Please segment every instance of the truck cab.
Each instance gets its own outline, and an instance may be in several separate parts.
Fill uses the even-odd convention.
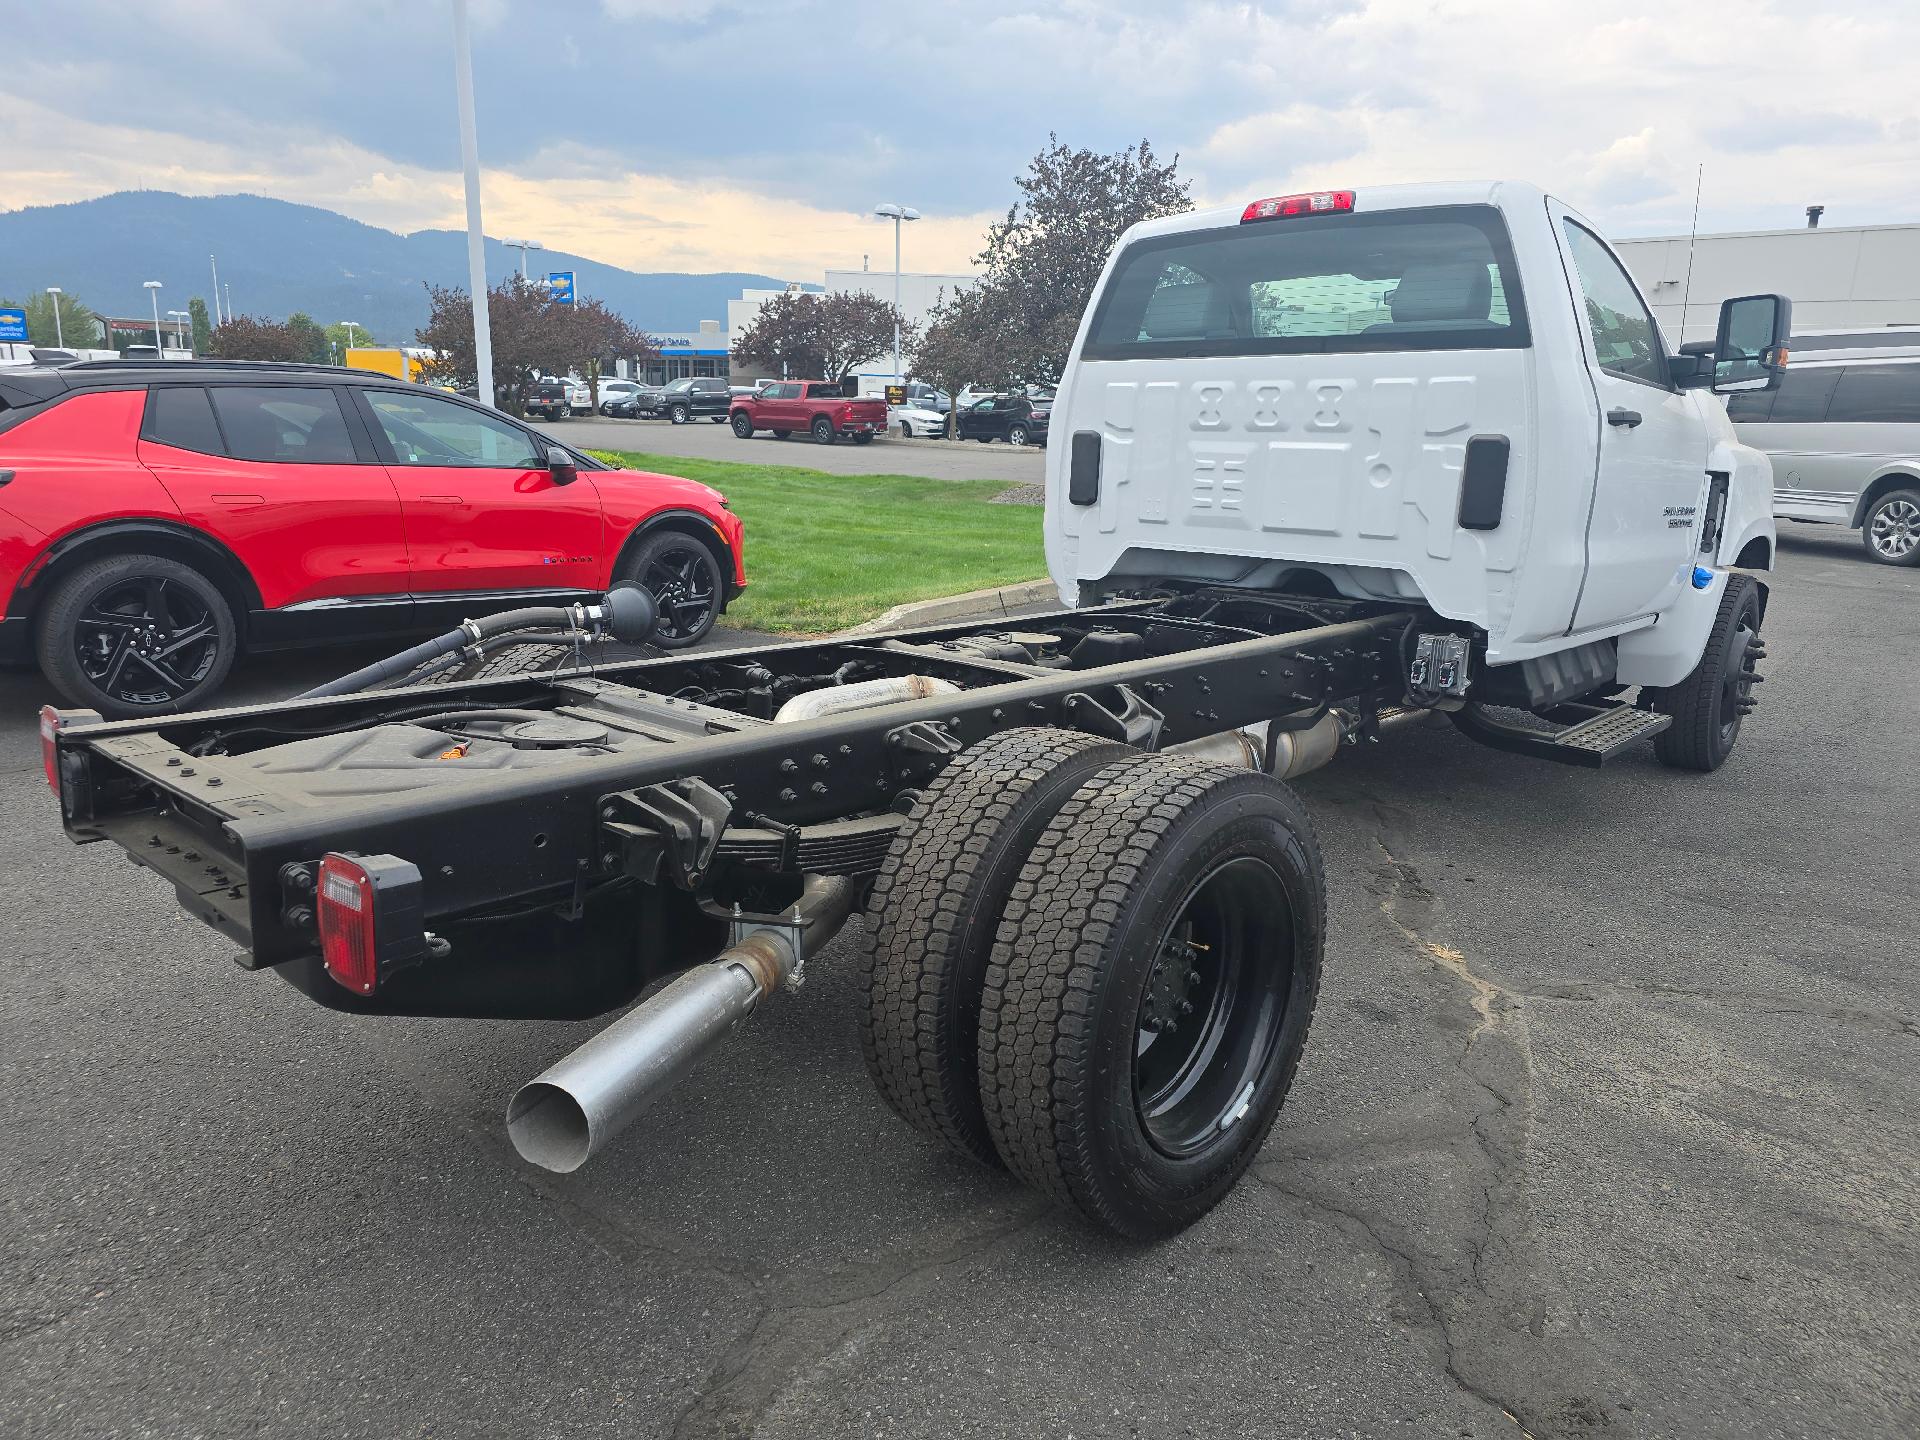
[[[1055,403],[1045,528],[1049,568],[1069,604],[1186,582],[1418,603],[1471,630],[1477,672],[1589,646],[1610,683],[1669,686],[1694,668],[1730,568],[1771,569],[1775,541],[1768,460],[1738,440],[1714,392],[1773,386],[1784,363],[1789,305],[1778,295],[1727,301],[1715,354],[1671,353],[1631,277],[1593,223],[1533,185],[1507,181],[1317,192],[1168,217],[1133,226],[1115,248],[1085,315]]]

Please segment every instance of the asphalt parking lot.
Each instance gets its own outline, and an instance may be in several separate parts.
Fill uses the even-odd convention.
[[[1558,769],[1477,748],[1444,726],[1400,734],[1302,782],[1329,860],[1330,944],[1319,1010],[1299,1082],[1255,1172],[1214,1214],[1171,1243],[1135,1248],[1094,1236],[1017,1186],[935,1150],[893,1118],[868,1086],[857,1050],[847,937],[610,1153],[564,1178],[520,1164],[502,1132],[507,1096],[592,1026],[362,1019],[321,1010],[269,975],[242,973],[150,874],[60,837],[33,736],[37,681],[0,679],[0,862],[10,883],[3,944],[5,1315],[0,1432],[10,1436],[1768,1436],[1913,1434],[1920,1429],[1920,1108],[1913,851],[1920,782],[1908,739],[1920,702],[1920,573],[1870,566],[1846,533],[1789,526],[1768,621],[1768,684],[1733,761],[1709,778],[1662,771],[1646,749],[1601,773]],[[305,674],[255,667],[248,686],[297,688]],[[764,446],[799,460],[882,451]]]
[[[1041,447],[1013,447],[998,441],[989,444],[882,436],[866,446],[847,442],[821,446],[800,435],[782,441],[765,432],[743,441],[727,427],[700,419],[679,427],[665,421],[579,418],[538,423],[536,427],[581,448],[628,450],[692,458],[799,466],[839,474],[907,474],[945,480],[989,479],[1031,483],[1043,478],[1045,449]]]

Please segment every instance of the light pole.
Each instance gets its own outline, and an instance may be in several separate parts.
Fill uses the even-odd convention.
[[[895,321],[894,351],[896,383],[903,385],[905,381],[902,356],[901,314],[901,233],[903,222],[918,220],[921,216],[917,210],[894,203],[877,205],[872,213],[877,216],[892,219],[895,227],[894,306],[896,312]]]
[[[63,333],[60,312],[60,298],[63,293],[61,287],[47,287],[46,291],[52,299],[54,316],[56,327],[56,348],[64,349]]]
[[[476,127],[474,109],[468,0],[452,0],[457,104],[463,164],[468,240],[469,280],[473,312],[477,392],[481,402],[491,407],[494,401],[491,341],[485,270]]]
[[[216,327],[223,322],[221,288],[217,268],[217,258],[210,253],[209,259],[212,272],[213,288],[213,323]]]
[[[347,349],[356,348],[355,333],[359,327],[357,322],[343,319],[340,323],[347,329]]]
[[[176,348],[185,349],[185,343],[183,329],[183,323],[188,317],[188,312],[170,309],[165,313],[175,320],[176,330]]]
[[[164,341],[161,329],[161,322],[158,304],[158,295],[163,283],[156,280],[143,281],[143,287],[149,290],[152,302],[154,319],[156,360],[164,358]]]
[[[520,251],[520,274],[524,283],[528,279],[527,254],[528,250],[543,250],[543,243],[536,240],[520,238],[504,238],[501,242],[505,247],[516,248]]]

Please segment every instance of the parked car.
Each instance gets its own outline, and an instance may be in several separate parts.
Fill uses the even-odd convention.
[[[565,383],[557,379],[545,378],[533,381],[528,387],[522,404],[527,415],[553,421],[567,418],[571,413],[571,404]]]
[[[0,472],[8,476],[0,522],[0,661],[34,662],[72,703],[115,717],[157,713],[204,704],[241,653],[437,630],[510,604],[570,604],[630,578],[653,589],[672,625],[661,641],[670,647],[698,641],[744,584],[740,522],[717,491],[685,479],[613,468],[477,403],[370,372],[201,360],[193,364],[97,364],[0,370]]]
[[[570,375],[564,378],[570,412],[574,415],[591,415],[594,411],[592,388],[585,380]]]
[[[1920,566],[1920,334],[1893,332],[1795,337],[1791,362],[1777,390],[1737,393],[1727,396],[1727,412],[1742,440],[1770,455],[1774,474],[1774,514],[1778,517],[1859,528],[1867,555],[1879,564]]]
[[[950,417],[947,411],[928,408],[931,402],[910,402],[905,405],[888,407],[889,430],[898,433],[904,438],[943,438],[948,434]]]
[[[958,414],[958,438],[979,440],[982,444],[998,438],[1016,446],[1046,443],[1052,397],[1040,402],[1018,394],[981,399]]]
[[[838,382],[814,381],[788,381],[772,384],[752,395],[733,401],[730,420],[735,435],[748,439],[758,430],[769,430],[780,440],[797,431],[805,431],[818,443],[831,443],[843,435],[860,444],[870,443],[876,434],[888,426],[888,411],[883,399],[848,397]]]
[[[657,416],[663,415],[675,424],[684,424],[694,418],[704,416],[719,424],[725,422],[733,398],[729,381],[723,377],[683,377],[664,386],[642,390],[636,402],[638,413]]]
[[[609,408],[617,402],[632,400],[642,388],[639,381],[620,378],[603,378],[598,382],[599,412],[604,415],[615,413]]]

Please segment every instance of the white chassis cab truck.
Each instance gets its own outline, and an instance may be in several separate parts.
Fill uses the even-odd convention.
[[[1728,758],[1758,679],[1764,571],[1774,550],[1767,461],[1736,442],[1712,390],[1771,386],[1784,362],[1789,307],[1773,295],[1728,301],[1712,353],[1669,353],[1626,272],[1590,226],[1536,188],[1507,184],[1293,195],[1136,226],[1111,257],[1060,386],[1048,476],[1046,553],[1069,607],[1044,615],[606,662],[599,639],[645,640],[655,607],[644,591],[484,618],[289,701],[121,722],[50,708],[42,715],[43,762],[70,837],[119,844],[240,956],[323,1005],[367,1015],[573,1017],[627,1012],[512,1095],[506,1126],[528,1162],[567,1172],[601,1149],[729,1030],[792,983],[847,917],[864,909],[853,1003],[868,1073],[900,1118],[967,1157],[1011,1172],[1108,1230],[1148,1238],[1187,1226],[1225,1195],[1263,1145],[1300,1063],[1318,989],[1326,922],[1322,858],[1304,809],[1286,783],[1356,741],[1444,711],[1472,739],[1548,761],[1594,766],[1646,736],[1670,766],[1709,771]]]

